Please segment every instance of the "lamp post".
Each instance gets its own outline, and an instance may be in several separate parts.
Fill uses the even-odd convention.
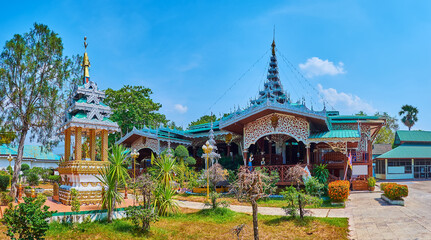
[[[13,156],[12,158],[11,154],[9,154],[8,158],[7,158],[9,162],[9,166],[11,170],[11,161],[13,160]],[[11,175],[9,179],[9,184],[11,188],[12,191],[11,180]]]
[[[207,177],[207,197],[209,200],[209,154],[212,152],[213,148],[210,144],[209,141],[206,141],[205,145],[202,146],[202,148],[205,154],[206,158]]]
[[[133,200],[135,206],[136,194],[136,166],[135,168],[136,159],[138,158],[139,154],[139,152],[135,149],[134,148],[131,154],[132,159],[133,157],[133,170],[134,186],[134,199],[133,197],[134,201]]]

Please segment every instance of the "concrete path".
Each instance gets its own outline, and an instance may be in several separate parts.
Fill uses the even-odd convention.
[[[311,211],[312,216],[321,217],[348,217],[344,209],[306,209]],[[286,216],[285,212],[282,208],[268,207],[258,207],[258,213],[264,215],[271,215]],[[205,208],[204,204],[199,202],[183,201],[178,200],[179,206],[181,207],[195,209],[201,209]],[[252,209],[251,206],[231,205],[230,204],[229,208],[234,211],[238,212],[247,213],[252,213]]]
[[[383,192],[364,193],[352,192],[346,209],[347,215],[351,216],[349,221],[351,231],[350,233],[351,239],[358,239],[362,240],[373,239],[431,239],[431,181],[409,181],[399,183],[408,185],[409,189],[409,195],[405,200],[405,206],[399,206],[389,205],[379,197]]]

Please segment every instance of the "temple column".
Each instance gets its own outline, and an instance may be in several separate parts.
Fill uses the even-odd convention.
[[[69,128],[65,130],[65,156],[64,154],[65,161],[71,160],[70,159],[70,149],[71,145],[70,147],[71,139],[71,132],[70,128]]]
[[[306,155],[307,165],[310,165],[310,144],[306,144],[305,148],[306,146]]]
[[[101,160],[104,161],[108,161],[108,131],[106,130],[102,130],[101,133],[101,140],[102,144],[101,155]]]
[[[95,161],[96,159],[96,133],[95,129],[90,129],[90,157],[92,161]]]
[[[283,164],[286,164],[286,145],[284,141],[283,140],[282,144],[281,148],[282,146],[282,152]]]
[[[272,164],[272,144],[271,140],[268,140],[269,150],[269,160],[271,166]]]
[[[370,140],[366,143],[368,144],[368,149],[367,147],[368,152],[367,157],[368,169],[368,177],[372,177],[373,176],[372,171],[373,173],[372,158],[372,143]]]
[[[75,160],[82,160],[82,127],[76,127],[75,130]]]
[[[248,158],[248,149],[244,149],[243,153],[244,165],[245,166],[247,166]]]

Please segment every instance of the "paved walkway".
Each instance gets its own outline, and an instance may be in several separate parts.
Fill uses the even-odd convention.
[[[405,206],[397,206],[388,204],[380,198],[381,193],[377,187],[375,192],[351,192],[350,196],[345,209],[311,209],[313,216],[320,217],[349,217],[349,222],[350,238],[356,240],[363,240],[374,239],[378,240],[385,239],[397,240],[418,239],[431,240],[431,181],[407,181],[399,183],[409,185],[409,195],[405,200]],[[259,213],[266,215],[285,215],[284,211],[280,208],[263,207],[259,207]],[[181,207],[196,209],[201,209],[205,207],[203,203],[184,201],[178,201]],[[245,206],[231,205],[230,209],[234,211],[248,213],[252,212],[251,207]]]
[[[321,217],[347,217],[345,209],[306,209],[311,211],[312,216]],[[275,215],[284,216],[286,215],[284,210],[280,208],[270,207],[258,207],[258,214],[269,215]],[[201,209],[206,208],[204,204],[199,202],[183,201],[178,200],[179,206],[181,207],[195,209]],[[231,205],[230,204],[229,208],[234,211],[238,212],[247,213],[252,213],[252,209],[251,206]]]
[[[408,181],[400,183],[408,185],[409,189],[409,195],[405,200],[405,206],[399,206],[389,205],[380,198],[382,192],[364,193],[353,192],[350,197],[350,200],[346,208],[347,215],[351,216],[349,221],[351,230],[351,239],[367,240],[365,239],[398,239],[402,240],[407,239],[431,239],[431,181]]]

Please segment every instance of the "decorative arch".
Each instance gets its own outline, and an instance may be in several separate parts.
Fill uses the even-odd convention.
[[[131,148],[134,149],[138,150],[138,151],[142,149],[147,148],[153,151],[154,153],[159,154],[159,149],[158,140],[156,139],[149,138],[145,137],[141,137],[141,138],[137,140],[132,144]]]
[[[307,140],[309,133],[309,123],[305,119],[297,117],[291,115],[279,114],[274,113],[260,118],[252,122],[246,124],[244,128],[244,148],[247,149],[250,145],[255,143],[260,138],[268,135],[275,134],[287,135],[294,138],[298,141],[302,141],[304,143],[308,143]]]

